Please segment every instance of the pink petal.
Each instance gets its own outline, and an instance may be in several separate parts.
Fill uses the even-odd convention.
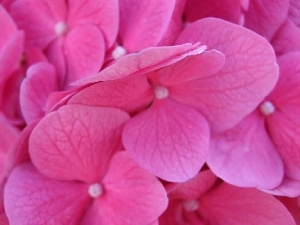
[[[141,50],[146,48],[155,46],[161,41],[163,36],[166,32],[172,16],[175,5],[175,0],[163,1],[156,0],[156,1],[123,0],[122,0],[120,2],[120,37],[123,45],[128,52],[137,52]]]
[[[300,64],[299,66],[300,55],[299,51],[294,53],[287,54],[280,58],[279,58],[278,62],[280,66],[280,77],[276,87],[269,97],[268,100],[274,104],[275,108],[275,112],[267,117],[267,123],[269,132],[271,137],[282,157],[285,165],[285,172],[288,177],[299,180],[300,178],[300,120],[299,116],[300,112]]]
[[[248,9],[245,13],[245,27],[246,27],[256,32],[269,40],[270,40],[287,17],[289,2],[289,0],[251,0]]]
[[[148,75],[149,79],[153,82],[169,87],[170,94],[172,97],[172,86],[179,85],[185,82],[192,81],[201,78],[205,78],[215,74],[217,72],[223,67],[225,61],[225,57],[222,53],[215,50],[205,51],[196,55],[189,56],[183,59],[178,62],[163,68]],[[189,96],[188,90],[185,91]]]
[[[103,37],[101,33],[95,26],[91,25],[84,25],[73,29],[67,34],[64,45],[64,51],[66,59],[67,65],[67,78],[66,83],[67,85],[72,82],[78,79],[84,78],[84,77],[96,74],[102,66],[104,58],[105,49],[105,45]]]
[[[134,76],[114,81],[109,81],[96,83],[89,86],[80,91],[69,99],[68,104],[81,104],[98,106],[102,106],[113,107],[121,109],[127,112],[132,113],[139,111],[146,108],[150,103],[153,98],[153,92],[151,87],[147,80],[147,76]]]
[[[255,111],[233,128],[223,133],[213,135],[211,145],[211,149],[207,163],[213,172],[218,176],[227,182],[236,186],[263,188],[270,189],[279,185],[283,178],[283,164],[281,158],[273,144],[266,130],[263,117],[259,113],[258,111]]]
[[[157,176],[168,181],[181,182],[186,180],[196,175],[203,165],[206,159],[208,153],[209,133],[208,124],[201,114],[194,109],[169,99],[156,100],[150,108],[134,117],[125,125],[122,138],[125,149],[130,153],[135,161],[141,166],[150,171]]]
[[[288,18],[298,27],[300,27],[300,21],[299,17],[300,9],[300,2],[296,0],[289,0],[289,5]]]
[[[256,108],[256,107],[272,89],[277,81],[278,73],[278,67],[276,64],[276,58],[272,48],[265,39],[252,32],[237,25],[233,24],[214,18],[205,18],[189,25],[181,34],[178,39],[178,43],[190,42],[194,43],[200,41],[208,46],[208,48],[214,48],[222,52],[225,56],[225,64],[221,70],[213,76],[209,78],[200,80],[196,83],[192,82],[181,88],[182,91],[189,90],[190,96],[179,96],[186,97],[180,100],[186,103],[190,104],[197,108],[204,114],[214,130],[220,131],[225,130],[234,126],[244,117]]]
[[[57,36],[55,32],[55,25],[59,22],[64,21],[66,14],[66,8],[65,1],[63,0],[54,1],[50,0],[42,0],[44,1],[36,0],[17,0],[12,4],[11,9],[11,13],[18,26],[25,31],[26,35],[26,44],[29,46],[35,46],[43,49],[53,41]]]
[[[273,195],[281,196],[294,197],[300,196],[300,180],[296,180],[286,177],[284,177],[284,178],[280,185],[273,189],[269,190],[263,189],[263,191],[269,193]]]
[[[122,78],[131,75],[135,75],[150,72],[163,67],[174,63],[186,57],[186,56],[198,54],[205,50],[205,46],[200,46],[200,43],[193,45],[189,43],[184,45],[161,47],[147,48],[138,53],[126,55],[118,60],[112,65],[103,70],[99,73],[97,75],[86,78],[73,83],[73,85],[80,85],[102,81],[112,80]]]
[[[116,150],[120,149],[121,135],[122,126],[129,117],[126,113],[118,109],[97,107],[78,105],[67,105],[62,107],[56,112],[51,113],[42,119],[32,132],[29,141],[29,150],[32,161],[39,171],[47,176],[58,179],[67,180],[79,180],[87,182],[94,182],[103,176],[105,172],[111,156]]]
[[[183,183],[179,183],[171,184],[166,187],[168,191],[168,197],[171,199],[196,199],[200,198],[203,194],[210,190],[216,182],[217,181],[217,177],[209,170],[204,170],[206,171],[201,171],[199,174],[187,181]]]
[[[200,202],[200,211],[204,218],[207,218],[209,224],[235,225],[248,224],[280,225],[296,225],[291,215],[285,207],[276,199],[272,196],[254,189],[248,189],[240,188],[223,183],[215,189],[203,196]]]
[[[130,225],[150,224],[158,218],[167,207],[168,201],[166,192],[161,183],[153,175],[136,165],[134,161],[128,156],[126,152],[119,152],[113,157],[106,175],[103,181],[103,185],[105,190],[104,195],[95,200],[95,201],[87,213],[83,223],[87,225],[99,224]],[[122,167],[120,170],[120,164]]]
[[[79,224],[80,220],[83,215],[84,211],[89,204],[90,199],[88,195],[88,191],[86,185],[78,182],[70,182],[56,181],[43,176],[29,163],[18,166],[15,170],[14,170],[8,180],[5,189],[4,198],[5,209],[10,222],[10,224],[29,224],[33,225],[50,224]]]
[[[0,6],[0,13],[1,29],[0,48],[0,53],[2,52],[7,43],[17,32],[17,28],[14,22],[11,17],[1,4]]]
[[[185,16],[186,14],[186,19],[190,22],[192,22],[205,17],[215,17],[223,19],[234,23],[238,23],[241,13],[241,1],[239,0],[228,0],[224,1],[216,0],[207,0],[203,1],[195,0],[188,0],[187,2]]]
[[[41,62],[35,64],[28,68],[26,77],[23,81],[21,85],[20,92],[20,102],[22,113],[28,125],[29,124],[40,119],[45,115],[45,109],[47,100],[50,94],[58,89],[58,80],[55,69],[52,65],[46,62]]]
[[[79,0],[73,0],[69,1],[68,8],[68,21],[72,27],[79,26],[85,24],[92,24],[97,26],[99,30],[103,31],[106,42],[107,48],[111,47],[115,41],[118,32],[119,24],[119,1],[115,0],[105,1],[107,0],[95,0],[91,1]]]

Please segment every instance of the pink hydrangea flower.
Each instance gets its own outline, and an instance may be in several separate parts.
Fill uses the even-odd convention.
[[[159,221],[161,225],[166,225],[171,224],[178,225],[197,224],[201,225],[218,224],[226,225],[255,224],[278,225],[294,225],[296,224],[293,218],[286,208],[276,199],[272,196],[254,189],[239,188],[216,180],[216,178],[210,171],[206,170],[186,182],[178,184],[171,184],[167,186],[170,202],[168,208],[160,218]]]
[[[29,162],[18,166],[12,171],[5,188],[5,209],[11,224],[41,224],[45,223],[62,224],[146,224],[154,223],[167,206],[167,199],[165,189],[155,177],[135,164],[132,159],[128,157],[127,152],[121,151],[121,131],[124,124],[129,118],[126,113],[118,109],[76,105],[62,107],[56,112],[51,113],[44,117],[33,130],[29,140],[29,151],[33,165]]]

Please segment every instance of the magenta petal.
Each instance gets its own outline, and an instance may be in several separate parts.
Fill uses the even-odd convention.
[[[157,45],[161,40],[163,36],[166,32],[172,16],[175,5],[175,0],[162,1],[158,0],[154,1],[124,0],[120,0],[120,35],[123,45],[127,51],[132,52],[136,52],[148,47],[152,47]]]
[[[94,182],[100,179],[105,172],[111,156],[116,150],[120,149],[121,135],[122,126],[129,117],[126,113],[118,109],[97,107],[78,105],[68,105],[62,107],[56,112],[51,113],[42,119],[32,132],[29,141],[29,150],[32,161],[39,171],[47,176],[58,179],[67,180],[79,180],[87,182]]]
[[[17,33],[17,28],[14,22],[7,11],[4,9],[2,5],[0,5],[0,13],[1,29],[0,48],[0,52],[2,52],[3,48],[4,47],[5,47],[7,43],[12,37],[14,35]]]
[[[125,55],[118,60],[112,65],[101,71],[101,72],[94,76],[72,83],[76,85],[81,85],[89,83],[93,83],[101,81],[113,80],[125,77],[131,75],[135,75],[150,72],[163,67],[174,63],[186,57],[186,56],[198,54],[204,51],[207,47],[202,46],[198,43],[194,45],[190,43],[176,46],[157,47],[149,48],[145,49],[138,53]]]
[[[111,47],[115,41],[118,32],[119,24],[119,0],[94,0],[90,1],[82,0],[73,0],[69,1],[68,8],[68,21],[72,27],[79,26],[83,24],[92,24],[97,26],[99,30],[103,32],[106,42],[107,47]]]
[[[134,76],[114,81],[99,82],[85,88],[74,95],[68,102],[70,104],[84,104],[89,105],[100,106],[113,107],[121,109],[127,112],[132,113],[139,111],[146,108],[150,103],[153,98],[153,92],[151,87],[148,81],[146,76]]]
[[[237,186],[263,188],[270,189],[279,185],[283,178],[283,164],[280,156],[270,138],[265,127],[263,118],[256,110],[233,128],[223,133],[213,135],[211,143],[211,149],[207,163],[214,173],[227,182]]]
[[[263,191],[269,193],[273,195],[281,196],[294,197],[299,197],[300,195],[300,180],[296,180],[286,177],[285,177],[281,183],[280,185],[273,189],[269,190],[264,189]]]
[[[56,181],[43,176],[29,163],[16,167],[9,178],[5,187],[4,198],[5,209],[11,225],[24,224],[36,225],[47,224],[79,224],[85,210],[89,203],[90,199],[86,185],[78,182],[70,182]]]
[[[289,2],[289,0],[251,0],[247,11],[245,13],[245,27],[246,27],[256,32],[270,40],[287,17]]]
[[[42,118],[45,114],[45,109],[47,100],[50,94],[58,89],[58,80],[55,69],[52,65],[46,62],[41,62],[33,65],[27,70],[27,76],[23,81],[21,85],[20,92],[20,102],[22,113],[28,125],[29,124],[37,120]]]
[[[276,199],[272,196],[254,189],[250,189],[240,188],[223,183],[215,189],[203,196],[200,202],[200,211],[204,218],[208,218],[209,224],[236,225],[249,224],[280,225],[296,225],[291,215],[285,207]]]
[[[185,181],[190,178],[196,175],[203,165],[207,157],[209,145],[209,130],[207,122],[200,113],[192,108],[168,99],[156,100],[150,108],[134,117],[125,125],[122,138],[125,149],[129,152],[137,163],[159,177],[168,181],[179,182]]]
[[[200,80],[197,83],[193,82],[182,88],[182,91],[186,90],[190,90],[190,94],[181,100],[192,105],[200,110],[210,123],[213,129],[218,131],[225,130],[234,126],[244,117],[254,110],[257,106],[272,89],[277,81],[278,75],[278,67],[276,63],[276,57],[272,48],[265,39],[250,31],[237,25],[233,24],[214,18],[205,18],[189,25],[181,34],[177,41],[181,43],[189,41],[194,43],[200,41],[204,44],[208,44],[208,48],[214,48],[222,52],[225,56],[225,64],[221,70],[209,78]]]
[[[120,152],[115,154],[111,161],[107,174],[103,179],[104,195],[99,197],[90,208],[87,213],[83,224],[89,225],[100,224],[131,225],[150,224],[158,218],[167,207],[168,201],[165,189],[155,176],[140,167],[128,156],[126,152]]]
[[[67,65],[67,76],[66,85],[78,79],[84,78],[84,77],[96,74],[100,69],[103,63],[105,50],[105,46],[104,39],[101,33],[95,26],[91,25],[84,25],[73,29],[67,34],[64,45],[64,51],[66,59]]]

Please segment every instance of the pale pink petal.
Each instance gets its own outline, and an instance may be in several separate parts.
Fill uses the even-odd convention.
[[[118,108],[130,113],[134,113],[141,110],[145,109],[151,102],[153,98],[153,92],[151,87],[147,80],[147,76],[134,76],[114,81],[99,82],[85,88],[74,95],[68,102],[68,104],[81,104],[98,106],[102,106],[113,107]]]
[[[208,160],[207,161],[208,165],[215,174],[225,181],[236,186],[263,188],[270,189],[279,185],[283,178],[284,173],[282,160],[270,138],[264,123],[265,123],[264,119],[259,111],[255,111],[233,128],[228,130],[223,133],[216,134],[212,136],[211,147]]]
[[[122,44],[128,52],[137,52],[145,48],[156,46],[162,39],[163,36],[166,32],[172,16],[175,5],[175,0],[161,1],[160,0],[152,1],[126,0],[120,0],[120,36]]]
[[[66,8],[65,1],[63,0],[54,1],[50,0],[17,0],[12,4],[11,9],[11,13],[18,26],[21,29],[25,30],[26,36],[26,46],[35,46],[44,49],[48,45],[58,36],[55,32],[55,28],[56,24],[60,22],[65,20],[66,12]]]
[[[275,106],[275,112],[267,117],[267,123],[269,132],[271,137],[282,157],[285,165],[285,173],[288,177],[300,180],[300,104],[299,106],[300,98],[300,63],[299,65],[300,55],[299,51],[294,53],[287,54],[278,59],[278,62],[280,66],[280,77],[277,86],[267,99]]]
[[[187,56],[201,53],[205,50],[205,46],[202,46],[198,43],[194,45],[188,43],[181,45],[175,46],[157,47],[149,48],[145,49],[138,53],[130,54],[123,56],[112,65],[103,70],[99,73],[97,75],[86,78],[73,83],[73,85],[80,85],[102,81],[112,80],[122,78],[130,75],[134,75],[141,74],[153,71],[160,68],[170,65],[181,60]]]
[[[31,123],[42,118],[45,114],[45,109],[47,100],[50,93],[56,91],[58,88],[58,80],[55,69],[52,65],[46,62],[41,62],[35,64],[28,68],[26,77],[23,81],[20,88],[20,102],[22,113],[27,124]]]
[[[280,185],[275,188],[270,190],[262,189],[262,191],[269,193],[273,195],[282,196],[295,197],[300,196],[300,180],[296,180],[286,177],[284,177],[284,178]]]
[[[11,225],[24,224],[36,225],[47,224],[79,224],[85,210],[88,206],[91,200],[88,194],[87,185],[79,182],[70,182],[56,181],[43,176],[34,168],[32,164],[26,163],[15,168],[8,180],[5,188],[4,197],[5,210]]]
[[[202,79],[196,82],[192,82],[180,86],[176,98],[182,98],[181,101],[194,106],[202,112],[210,123],[213,129],[218,131],[225,130],[235,125],[244,117],[256,108],[257,106],[272,89],[277,81],[278,75],[278,67],[276,63],[276,58],[273,50],[266,40],[254,33],[237,25],[226,22],[216,18],[205,18],[189,25],[181,34],[178,39],[178,43],[191,42],[195,43],[199,41],[207,45],[209,49],[214,48],[222,52],[225,56],[225,64],[221,70],[213,76],[206,79]],[[183,95],[181,94],[189,89],[189,95]]]
[[[197,199],[199,198],[205,193],[213,187],[217,180],[217,177],[209,170],[204,170],[206,171],[201,171],[199,174],[187,181],[182,183],[176,183],[165,186],[168,191],[168,197],[171,199]]]
[[[236,225],[247,224],[282,225],[296,225],[291,215],[285,207],[276,199],[272,196],[254,189],[250,189],[240,188],[223,183],[215,189],[209,192],[200,199],[200,211],[203,217],[206,218],[209,224]]]
[[[166,192],[162,185],[155,176],[141,168],[128,156],[126,152],[118,152],[112,159],[106,175],[103,180],[104,194],[94,201],[94,203],[88,211],[84,220],[83,224],[89,225],[100,224],[131,225],[150,224],[158,218],[167,207],[168,201]]]
[[[165,99],[161,100],[156,100],[150,108],[134,117],[125,125],[122,138],[125,149],[129,152],[137,163],[159,177],[168,181],[179,182],[185,181],[190,178],[196,175],[203,165],[207,157],[209,140],[209,133],[208,124],[201,114],[192,108],[176,102],[170,99]]]
[[[0,55],[1,53],[9,40],[17,33],[17,28],[14,22],[8,12],[4,9],[2,5],[0,5],[0,13],[1,29],[0,48]]]
[[[97,26],[99,30],[103,31],[106,42],[108,48],[112,46],[117,36],[119,25],[119,0],[94,0],[90,1],[82,0],[73,0],[68,2],[68,21],[71,27],[79,26],[85,24],[92,24]]]
[[[287,16],[289,4],[289,0],[251,0],[248,8],[245,14],[245,27],[246,27],[256,32],[269,40],[271,39],[281,25],[285,20]]]
[[[170,94],[172,97],[172,86],[181,84],[189,81],[193,81],[199,78],[205,78],[209,76],[213,75],[219,71],[223,66],[225,61],[225,57],[222,53],[215,50],[205,51],[196,55],[189,56],[183,59],[178,62],[148,74],[148,79],[155,83],[169,87]],[[188,90],[186,92],[189,96]]]
[[[121,134],[122,126],[129,117],[126,113],[118,109],[77,105],[69,105],[61,107],[57,112],[51,113],[44,117],[32,132],[29,141],[29,151],[33,163],[41,173],[53,178],[67,180],[79,180],[87,182],[93,182],[101,178],[104,174],[112,154],[121,147]]]
[[[73,29],[68,33],[65,39],[64,48],[64,53],[66,58],[67,66],[67,74],[66,85],[78,79],[86,77],[91,75],[95,75],[99,71],[102,66],[104,58],[105,49],[105,45],[103,37],[101,33],[95,26],[91,25],[83,25],[85,26],[80,26]]]
[[[188,0],[187,2],[185,14],[186,18],[189,22],[193,22],[199,19],[207,17],[215,17],[223,19],[234,23],[238,23],[241,13],[241,1],[239,0],[227,0],[223,1],[217,0],[207,0],[203,1],[195,0]]]

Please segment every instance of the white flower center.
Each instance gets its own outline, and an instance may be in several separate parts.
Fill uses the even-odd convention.
[[[268,101],[263,102],[260,106],[260,110],[262,114],[266,116],[274,113],[275,111],[275,107],[272,102]]]
[[[89,187],[88,191],[89,195],[93,198],[96,198],[102,195],[103,191],[102,185],[98,183],[93,183],[95,184],[91,184]]]
[[[163,99],[169,96],[169,92],[167,88],[163,86],[156,86],[154,89],[154,93],[156,98],[159,99]]]
[[[68,27],[67,29],[67,24],[64,22],[58,22],[55,26],[55,33],[59,36],[60,36],[64,35],[67,31]]]
[[[193,200],[188,200],[183,203],[183,208],[187,211],[195,211],[199,209],[199,202],[195,199],[191,199]]]
[[[120,58],[126,54],[127,53],[126,49],[121,46],[117,46],[112,53],[113,58],[116,60]]]

